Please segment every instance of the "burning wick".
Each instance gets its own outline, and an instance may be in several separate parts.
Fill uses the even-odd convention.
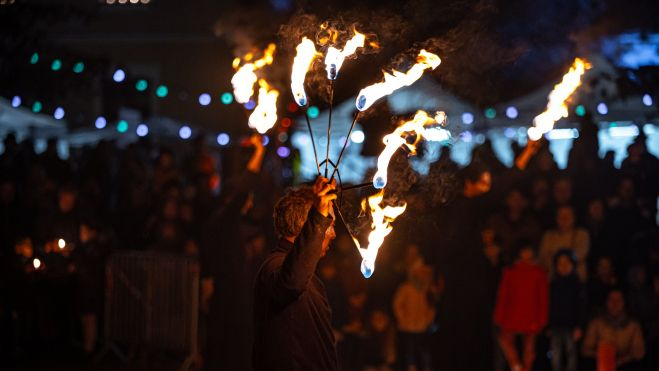
[[[58,245],[59,249],[64,249],[66,246],[66,244],[65,240],[60,238],[58,241]]]
[[[365,88],[360,91],[356,101],[356,107],[359,111],[363,111],[367,109],[380,98],[391,94],[396,90],[414,83],[421,77],[426,69],[434,70],[441,63],[441,59],[436,55],[427,51],[422,49],[419,53],[416,64],[414,65],[405,73],[393,70],[391,74],[384,72],[384,81],[379,83],[374,84]]]
[[[257,82],[257,77],[255,71],[273,63],[273,56],[276,49],[276,44],[269,44],[265,51],[262,58],[250,63],[240,66],[241,58],[235,58],[233,62],[233,67],[238,70],[234,75],[231,80],[234,90],[234,96],[237,102],[243,104],[248,102],[254,93],[253,85]],[[250,53],[243,58],[246,62],[252,60],[252,54]]]
[[[362,208],[365,209],[367,200],[370,209],[372,218],[371,231],[368,237],[368,248],[366,249],[360,247],[356,238],[354,241],[362,258],[362,262],[360,268],[361,272],[365,278],[370,278],[374,272],[375,268],[375,263],[379,249],[383,243],[386,236],[390,234],[393,229],[391,223],[406,210],[406,204],[399,206],[389,206],[381,207],[384,194],[383,190],[365,200],[362,203]]]
[[[404,145],[412,156],[416,154],[416,146],[422,138],[431,141],[445,141],[450,139],[450,134],[447,130],[435,127],[438,124],[442,124],[446,119],[445,112],[437,112],[435,116],[431,118],[425,111],[418,111],[412,120],[405,122],[398,127],[390,134],[386,135],[383,139],[385,147],[378,158],[377,163],[377,171],[373,178],[373,186],[377,189],[383,189],[387,183],[387,172],[389,163],[392,157],[399,148]]]
[[[339,50],[331,45],[327,50],[325,61],[328,80],[335,80],[342,65],[346,57],[347,57],[355,53],[357,48],[364,46],[365,39],[365,35],[354,30],[355,35],[347,42],[343,50]]]
[[[306,37],[304,37],[301,42],[296,48],[297,55],[294,59],[291,78],[291,89],[296,103],[301,107],[306,105],[308,101],[304,88],[304,83],[306,75],[314,59],[320,54],[316,52],[314,43]]]
[[[41,263],[40,259],[36,258],[34,258],[33,261],[33,266],[35,269],[39,269],[41,267]]]
[[[569,112],[566,102],[577,88],[581,85],[581,79],[586,70],[591,68],[591,65],[586,61],[580,58],[576,58],[569,70],[563,77],[561,82],[555,86],[549,95],[548,100],[547,109],[542,113],[534,118],[533,122],[534,126],[528,129],[528,138],[534,141],[538,140],[546,133],[552,130],[556,121],[568,116]]]
[[[257,130],[261,134],[265,134],[268,130],[274,126],[277,120],[277,100],[279,93],[276,89],[271,89],[267,82],[263,78],[259,80],[260,87],[258,97],[258,104],[250,116],[248,123],[249,127]]]

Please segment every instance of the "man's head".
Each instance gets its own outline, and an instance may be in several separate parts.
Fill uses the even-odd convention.
[[[313,205],[314,199],[314,194],[312,188],[308,187],[301,187],[296,189],[291,190],[278,201],[275,206],[273,215],[275,231],[280,238],[286,239],[292,242],[298,237],[307,218],[309,211]],[[321,256],[324,256],[328,250],[331,242],[336,236],[334,229],[334,223],[332,223],[325,233],[325,237],[322,248]],[[334,220],[333,209],[330,214]]]
[[[572,275],[575,272],[576,258],[572,249],[563,249],[558,251],[554,257],[554,266],[556,271],[558,275],[564,277]]]
[[[562,206],[557,209],[556,219],[556,223],[560,231],[571,231],[575,224],[575,217],[573,208],[570,206]]]
[[[461,171],[464,183],[463,190],[463,194],[468,198],[479,196],[490,191],[491,185],[491,174],[486,166],[476,161],[471,161],[473,162]]]
[[[610,290],[607,296],[607,300],[606,305],[607,314],[613,317],[618,317],[624,314],[625,308],[625,301],[623,293],[620,289],[616,288]]]
[[[71,185],[66,185],[61,187],[58,193],[58,207],[60,211],[65,214],[71,212],[75,206],[77,195],[76,189]]]

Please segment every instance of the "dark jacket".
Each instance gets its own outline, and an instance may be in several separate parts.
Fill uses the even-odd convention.
[[[570,329],[585,326],[586,308],[586,298],[584,285],[580,281],[576,273],[565,277],[558,276],[550,282],[550,299],[549,326],[555,328],[565,328]]]
[[[331,219],[323,216],[313,209],[307,215],[307,220],[294,244],[282,239],[277,246],[266,259],[257,277],[255,288],[255,341],[253,351],[253,370],[337,370],[337,359],[335,341],[331,325],[331,311],[323,283],[315,273],[316,267],[320,257],[325,232],[331,223]]]

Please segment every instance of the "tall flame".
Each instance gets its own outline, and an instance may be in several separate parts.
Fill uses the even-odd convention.
[[[450,133],[443,129],[430,127],[437,123],[441,123],[445,120],[445,116],[444,112],[437,112],[435,117],[430,117],[425,111],[418,111],[412,120],[404,122],[391,133],[383,137],[383,142],[386,146],[378,158],[377,163],[377,171],[373,178],[373,184],[375,188],[380,189],[384,188],[387,183],[387,171],[390,160],[399,147],[404,145],[412,156],[416,153],[416,146],[422,138],[433,141],[442,141],[450,139]],[[411,142],[407,141],[411,138]]]
[[[396,90],[403,87],[411,85],[421,77],[426,69],[434,70],[441,63],[441,59],[436,55],[427,51],[422,49],[419,53],[416,64],[414,65],[405,73],[393,70],[391,74],[384,72],[384,81],[367,87],[361,90],[356,101],[356,106],[359,111],[363,111],[369,108],[377,100],[392,93]]]
[[[276,89],[271,89],[267,82],[263,79],[259,79],[259,86],[258,103],[251,115],[250,115],[248,123],[250,127],[257,130],[260,134],[264,134],[268,130],[274,126],[277,120],[277,101],[279,93]]]
[[[533,122],[534,126],[528,129],[528,135],[531,140],[536,140],[541,139],[542,135],[552,130],[555,122],[563,118],[568,116],[568,109],[566,102],[572,94],[581,84],[581,79],[586,70],[592,67],[587,61],[580,58],[576,58],[569,70],[563,77],[561,82],[555,86],[551,93],[549,94],[547,108],[544,112],[534,118]]]
[[[383,243],[385,238],[390,234],[393,229],[391,223],[406,210],[406,204],[399,206],[381,206],[384,194],[384,189],[376,194],[368,198],[368,203],[372,218],[371,231],[368,237],[368,248],[357,247],[361,256],[362,256],[361,271],[364,277],[369,278],[373,273],[375,269],[375,262],[379,249]],[[361,207],[365,208],[365,202],[363,202]]]
[[[264,50],[263,56],[259,59],[252,62],[253,54],[249,53],[244,56],[243,60],[250,62],[240,66],[241,59],[236,57],[233,61],[233,68],[237,70],[231,81],[234,91],[234,96],[237,102],[242,104],[247,103],[254,93],[253,85],[258,81],[255,71],[273,63],[276,46],[273,42]]]
[[[300,106],[305,106],[307,103],[307,96],[304,89],[304,83],[306,75],[313,61],[319,54],[316,50],[313,42],[305,36],[295,49],[297,53],[293,63],[291,79],[291,89],[296,103]]]
[[[332,46],[329,47],[326,54],[325,62],[328,79],[335,80],[342,65],[346,57],[350,56],[356,52],[357,48],[364,46],[365,39],[365,35],[354,30],[355,35],[351,39],[347,41],[343,50],[340,50]]]

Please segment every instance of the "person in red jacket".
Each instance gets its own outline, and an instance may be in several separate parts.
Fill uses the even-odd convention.
[[[500,330],[499,341],[503,352],[512,371],[531,371],[535,357],[535,343],[537,334],[546,326],[548,318],[548,287],[547,276],[543,268],[535,262],[534,250],[530,244],[524,244],[519,251],[518,260],[511,266],[504,269],[498,293],[494,316],[494,320]],[[523,336],[523,357],[521,361],[515,345],[515,336]]]

